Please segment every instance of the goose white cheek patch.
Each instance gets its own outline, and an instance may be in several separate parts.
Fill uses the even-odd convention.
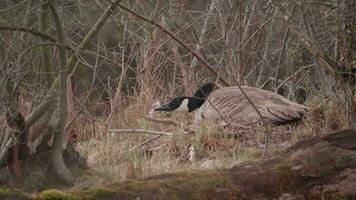
[[[184,99],[178,108],[177,108],[173,111],[180,112],[185,112],[183,113],[189,112],[188,104],[189,100],[188,99]]]

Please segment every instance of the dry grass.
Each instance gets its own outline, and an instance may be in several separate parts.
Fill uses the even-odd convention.
[[[121,100],[112,115],[109,122],[108,117],[94,118],[88,114],[81,114],[69,130],[76,133],[77,139],[76,147],[83,156],[88,158],[89,171],[79,175],[77,183],[73,189],[98,185],[110,181],[121,181],[146,177],[166,173],[171,173],[184,170],[207,168],[226,168],[248,160],[255,160],[260,158],[264,147],[264,128],[259,125],[245,125],[223,128],[215,123],[206,121],[197,129],[192,131],[193,114],[165,113],[157,113],[157,117],[169,117],[183,124],[177,126],[153,122],[143,118],[142,115],[147,115],[155,98],[147,92],[125,101]],[[322,136],[335,130],[347,127],[348,122],[342,102],[336,96],[325,100],[325,98],[314,97],[309,99],[305,104],[314,110],[300,123],[275,127],[271,128],[272,138],[270,148],[270,153],[287,148],[298,141],[315,136]],[[155,135],[135,133],[114,133],[107,130],[112,129],[129,129],[129,128],[169,132],[172,136],[163,136],[142,146],[137,146],[151,138],[155,137]],[[192,154],[193,146],[195,158],[193,162],[188,159]]]
[[[295,142],[300,140],[307,139],[314,136],[321,136],[337,130],[343,129],[348,127],[349,121],[345,107],[343,103],[340,99],[336,97],[322,98],[315,96],[306,103],[313,110],[308,115],[304,121],[302,126],[299,126],[295,131],[295,136],[292,141]]]
[[[88,158],[89,170],[78,176],[77,184],[72,188],[74,189],[98,185],[110,181],[121,181],[146,177],[166,173],[171,173],[184,170],[207,168],[223,168],[230,167],[244,161],[260,159],[264,145],[264,128],[259,125],[245,125],[223,128],[215,123],[206,121],[197,129],[192,131],[193,114],[165,113],[157,113],[157,117],[169,117],[183,124],[177,126],[153,122],[143,118],[142,115],[147,115],[153,102],[157,100],[148,92],[134,98],[119,101],[109,121],[108,117],[94,118],[88,114],[81,114],[69,130],[76,133],[77,139],[76,147],[83,156]],[[287,148],[298,141],[315,136],[321,136],[336,130],[347,127],[348,121],[343,103],[337,97],[326,98],[315,97],[309,99],[305,104],[314,110],[300,123],[275,127],[271,128],[272,138],[270,148],[270,153]],[[137,146],[155,136],[150,134],[130,133],[117,133],[109,132],[108,129],[129,129],[129,128],[169,132],[172,136],[163,136],[142,146]],[[194,150],[195,161],[189,161],[189,156],[192,156],[192,146]],[[22,109],[25,114],[28,109],[25,105]]]
[[[243,148],[240,146],[241,140],[231,137],[226,134],[213,123],[204,123],[199,130],[194,133],[190,133],[186,128],[192,126],[193,114],[171,114],[161,113],[158,117],[171,117],[180,122],[182,122],[182,126],[176,126],[151,122],[139,116],[147,115],[152,104],[155,100],[148,95],[135,99],[131,99],[131,104],[123,108],[117,109],[121,112],[114,113],[109,123],[104,119],[97,120],[94,127],[85,133],[79,131],[77,134],[80,139],[77,144],[78,149],[82,155],[88,157],[89,168],[107,179],[121,180],[125,180],[133,178],[138,178],[189,169],[190,168],[199,168],[201,163],[205,160],[221,160],[223,164],[217,165],[227,167],[252,157],[258,157],[260,153],[254,146]],[[167,131],[172,136],[163,136],[143,146],[137,147],[137,145],[155,136],[146,134],[128,133],[114,133],[104,130],[108,123],[109,129],[124,129],[133,128],[137,129]],[[189,162],[189,155],[191,147],[194,147],[196,154],[197,162]],[[89,138],[85,135],[91,135]]]
[[[229,167],[241,162],[260,158],[264,145],[264,128],[258,125],[252,126],[242,126],[231,128],[222,128],[211,122],[205,122],[193,133],[187,131],[188,126],[192,128],[193,114],[158,113],[158,117],[170,117],[182,123],[182,127],[157,123],[146,120],[140,116],[147,115],[155,99],[148,95],[143,95],[132,100],[128,106],[119,108],[120,112],[114,113],[110,122],[105,119],[96,122],[94,128],[96,134],[84,140],[79,141],[77,146],[81,154],[87,156],[90,169],[102,180],[111,180],[120,181],[185,170],[201,168],[218,168]],[[335,98],[330,98],[328,101],[315,97],[307,101],[308,106],[315,109],[302,123],[282,126],[272,128],[272,138],[270,152],[278,151],[288,147],[297,141],[315,136],[320,136],[328,133],[333,130],[346,127],[347,123],[342,104]],[[110,128],[118,128],[122,129],[129,128],[165,131],[172,134],[171,136],[163,136],[138,148],[137,145],[153,137],[152,135],[132,133],[116,133],[104,132],[108,122]],[[189,161],[190,148],[194,146],[196,161]],[[100,184],[99,180],[94,184]]]

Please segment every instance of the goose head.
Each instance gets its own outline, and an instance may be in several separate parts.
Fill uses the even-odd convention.
[[[159,107],[154,110],[157,111],[168,111],[181,112],[186,113],[191,112],[198,108],[204,103],[205,99],[200,99],[192,97],[176,97],[169,101],[164,103]]]
[[[159,107],[154,110],[157,111],[171,111],[187,113],[195,110],[202,106],[206,99],[213,90],[215,86],[211,83],[207,83],[202,86],[194,93],[193,97],[189,97],[185,96],[173,98],[173,99],[169,101],[164,103]]]

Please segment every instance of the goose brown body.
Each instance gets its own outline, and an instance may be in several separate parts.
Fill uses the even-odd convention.
[[[195,122],[198,123],[202,118],[220,121],[236,122],[251,123],[260,121],[261,119],[256,111],[246,98],[238,87],[234,86],[235,87],[229,87],[218,89],[212,92],[204,103],[195,114]],[[253,87],[246,86],[242,86],[242,88],[261,114],[264,119],[277,124],[285,123],[299,119],[308,112],[308,108],[302,105],[293,102],[282,96],[269,91]]]

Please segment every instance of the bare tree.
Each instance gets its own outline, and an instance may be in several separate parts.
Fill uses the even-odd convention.
[[[49,59],[50,51],[42,47],[47,45],[43,42],[49,39],[56,42],[53,46],[57,47],[58,57],[58,66],[57,71],[58,77],[54,80],[48,78],[47,83],[52,85],[47,92],[41,103],[26,117],[20,113],[18,104],[19,98],[18,98],[21,81],[25,76],[20,66],[21,58],[11,58],[9,54],[5,55],[5,62],[2,63],[2,80],[6,86],[2,91],[4,103],[2,102],[8,112],[6,114],[8,127],[7,136],[9,131],[12,136],[2,138],[1,153],[1,163],[9,165],[13,175],[18,183],[24,183],[31,165],[41,165],[44,167],[42,163],[38,163],[31,161],[37,157],[43,162],[46,163],[43,153],[50,152],[49,164],[59,179],[66,184],[71,184],[73,180],[72,176],[65,163],[62,155],[64,143],[67,118],[67,85],[68,71],[74,69],[78,59],[78,55],[73,54],[68,60],[66,49],[70,48],[71,52],[81,52],[87,49],[88,45],[101,28],[107,19],[111,16],[112,12],[118,5],[121,1],[117,0],[107,5],[103,13],[76,48],[69,46],[65,34],[62,21],[60,18],[56,7],[61,6],[52,1],[45,1],[40,4],[41,11],[41,31],[36,31],[29,27],[20,28],[13,24],[2,26],[1,30],[12,31],[16,34],[19,31],[32,34],[33,36],[41,38],[42,45],[40,45],[43,54],[42,63],[45,68],[47,73],[51,71],[50,63]],[[44,132],[38,133],[35,139],[42,139],[42,146],[48,146],[49,139],[53,136],[53,141],[49,149],[43,149],[35,155],[30,155],[27,145],[29,134],[29,129],[42,119],[46,115],[51,120],[44,120],[48,129],[48,133]],[[46,26],[47,8],[51,14],[54,23],[56,35],[56,40],[45,33],[47,25]],[[13,54],[18,53],[22,54],[27,53],[19,51]],[[6,43],[6,37],[1,42]],[[7,158],[4,154],[9,154]],[[47,135],[51,137],[43,137]]]

